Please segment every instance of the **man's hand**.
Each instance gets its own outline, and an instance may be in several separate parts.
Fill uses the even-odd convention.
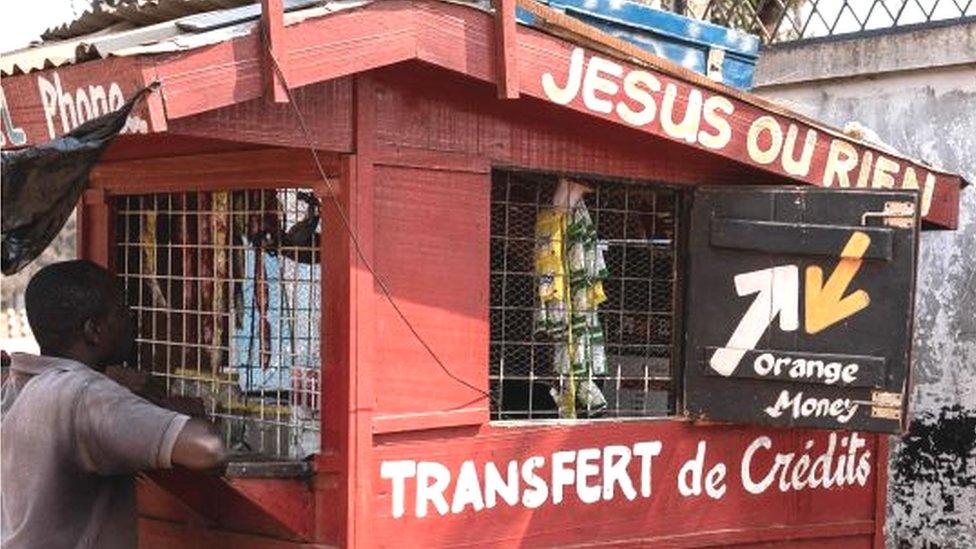
[[[212,469],[223,463],[226,458],[226,449],[214,426],[210,423],[199,419],[190,419],[183,428],[177,438],[172,453],[171,462],[191,469],[198,470]]]

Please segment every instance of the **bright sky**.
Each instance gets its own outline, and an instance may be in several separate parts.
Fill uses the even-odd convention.
[[[0,9],[0,52],[5,52],[27,46],[32,41],[40,39],[40,32],[74,18],[75,8],[79,11],[89,4],[86,0],[4,0]]]

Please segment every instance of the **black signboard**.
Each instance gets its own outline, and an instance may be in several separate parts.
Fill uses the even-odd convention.
[[[917,194],[903,191],[846,191],[785,187],[697,188],[691,206],[686,307],[685,386],[684,409],[690,417],[729,422],[887,432],[901,432],[906,426],[918,227]]]

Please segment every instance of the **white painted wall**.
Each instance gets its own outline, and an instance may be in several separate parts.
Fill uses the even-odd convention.
[[[892,444],[887,530],[889,547],[976,548],[976,265],[976,184],[962,192],[959,230],[953,232],[927,231],[922,236],[915,318],[914,367],[915,375],[914,420],[910,433]],[[976,183],[976,22],[939,29],[776,50],[763,54],[756,92],[837,127],[854,120],[876,131],[883,140],[900,151],[964,175],[970,181]]]

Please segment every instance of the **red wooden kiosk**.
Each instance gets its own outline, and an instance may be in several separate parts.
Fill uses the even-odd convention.
[[[888,435],[694,421],[683,413],[684,325],[697,314],[684,306],[689,194],[699,186],[758,185],[911,191],[927,228],[954,229],[963,179],[854,139],[755,96],[723,86],[530,2],[518,3],[537,17],[535,27],[516,25],[513,0],[501,0],[495,12],[473,4],[428,0],[328,3],[282,14],[280,1],[270,0],[263,21],[155,38],[101,58],[9,76],[3,82],[5,144],[31,144],[54,138],[153,81],[162,83],[95,169],[79,210],[79,255],[109,266],[124,280],[141,323],[138,366],[160,375],[171,391],[200,397],[242,458],[210,476],[170,470],[139,481],[142,547],[710,546],[736,545],[882,547]],[[602,315],[609,372],[601,383],[604,410],[560,419],[546,389],[561,382],[552,367],[552,347],[533,331],[535,223],[564,177],[583,184],[609,272]],[[296,225],[320,214],[318,241],[300,240]],[[749,304],[728,296],[739,312]]]

